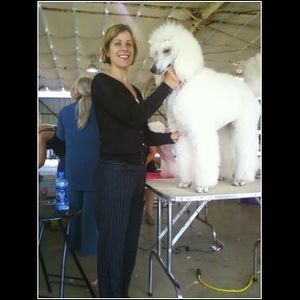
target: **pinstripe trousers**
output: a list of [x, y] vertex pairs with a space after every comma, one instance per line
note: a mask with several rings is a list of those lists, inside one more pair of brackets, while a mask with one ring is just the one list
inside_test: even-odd
[[95, 190], [95, 203], [96, 219], [98, 230], [97, 267], [99, 296], [102, 298], [127, 298], [130, 281], [135, 264], [143, 212], [146, 168], [143, 164], [137, 165], [108, 160], [100, 160], [98, 163], [93, 175]]

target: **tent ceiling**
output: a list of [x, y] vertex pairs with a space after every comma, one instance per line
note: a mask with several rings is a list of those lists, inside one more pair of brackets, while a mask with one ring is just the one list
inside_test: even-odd
[[38, 41], [39, 59], [38, 63], [39, 89], [59, 90], [64, 89], [69, 90], [72, 83], [79, 75], [92, 75], [85, 70], [91, 62], [95, 62], [101, 72], [107, 70], [108, 65], [101, 63], [99, 54], [103, 33], [107, 27], [115, 23], [126, 23], [133, 29], [138, 45], [138, 55], [135, 63], [129, 70], [129, 80], [144, 92], [151, 90], [153, 86], [153, 80], [150, 72], [151, 60], [148, 55], [149, 48], [147, 43], [150, 33], [158, 26], [169, 20], [180, 23], [192, 32], [201, 44], [206, 65], [218, 71], [233, 74], [242, 72], [243, 62], [260, 51], [261, 43], [261, 1], [251, 2], [48, 2], [40, 1], [38, 9], [39, 36]]

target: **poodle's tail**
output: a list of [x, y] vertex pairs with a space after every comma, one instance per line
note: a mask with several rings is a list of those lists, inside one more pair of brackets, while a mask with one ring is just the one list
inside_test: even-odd
[[257, 98], [261, 98], [261, 58], [260, 53], [257, 53], [257, 54], [249, 59], [245, 64], [243, 73], [245, 82], [250, 86], [254, 93]]

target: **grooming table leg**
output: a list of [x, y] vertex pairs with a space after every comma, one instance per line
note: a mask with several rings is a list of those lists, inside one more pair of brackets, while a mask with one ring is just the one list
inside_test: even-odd
[[260, 239], [259, 239], [255, 242], [254, 249], [253, 270], [253, 281], [257, 281], [257, 264], [258, 266], [257, 260], [258, 256], [257, 254], [258, 250], [258, 246], [260, 243]]
[[198, 214], [197, 219], [205, 224], [211, 228], [213, 237], [213, 245], [211, 247], [214, 251], [218, 251], [222, 249], [223, 246], [222, 245], [217, 239], [216, 231], [215, 230], [214, 226], [210, 223], [208, 221], [208, 204], [206, 204], [204, 212], [204, 219], [201, 219], [199, 215]]

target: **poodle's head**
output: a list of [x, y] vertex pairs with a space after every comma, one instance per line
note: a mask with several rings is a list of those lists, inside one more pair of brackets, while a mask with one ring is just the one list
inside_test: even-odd
[[151, 70], [154, 74], [162, 74], [171, 67], [174, 67], [177, 74], [181, 80], [185, 81], [192, 77], [198, 69], [204, 66], [204, 65], [201, 47], [199, 43], [189, 31], [182, 26], [174, 23], [167, 23], [162, 25], [153, 31], [148, 42], [150, 45], [150, 55], [154, 61]]

